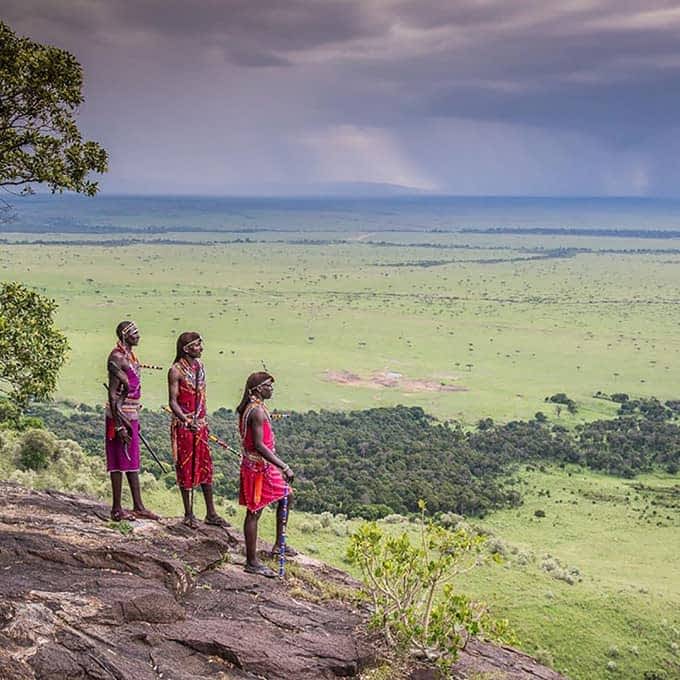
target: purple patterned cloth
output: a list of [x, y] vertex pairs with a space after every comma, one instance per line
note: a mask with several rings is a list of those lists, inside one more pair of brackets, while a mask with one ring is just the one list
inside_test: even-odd
[[115, 432], [115, 422], [111, 416], [110, 407], [108, 402], [106, 408], [106, 434], [105, 439], [107, 466], [107, 472], [135, 472], [140, 470], [139, 410], [140, 406], [141, 390], [140, 366], [132, 353], [129, 367], [125, 370], [128, 381], [128, 394], [121, 408], [122, 412], [130, 422], [132, 430], [131, 435], [131, 440], [126, 446]]

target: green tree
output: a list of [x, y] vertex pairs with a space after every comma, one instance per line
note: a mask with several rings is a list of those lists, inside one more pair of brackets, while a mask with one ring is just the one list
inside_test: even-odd
[[0, 286], [0, 392], [4, 397], [4, 408], [0, 409], [6, 419], [17, 414], [25, 408], [31, 399], [45, 399], [54, 391], [59, 370], [65, 359], [68, 347], [66, 338], [53, 322], [52, 315], [57, 307], [55, 302], [16, 282], [2, 282]]
[[107, 152], [94, 141], [84, 141], [73, 117], [83, 101], [82, 89], [83, 81], [82, 68], [74, 56], [65, 50], [40, 44], [16, 35], [5, 23], [0, 22], [0, 185], [10, 191], [13, 186], [30, 194], [32, 184], [45, 183], [54, 192], [70, 190], [94, 196], [98, 189], [98, 183], [87, 179], [90, 172], [104, 173], [107, 169]]

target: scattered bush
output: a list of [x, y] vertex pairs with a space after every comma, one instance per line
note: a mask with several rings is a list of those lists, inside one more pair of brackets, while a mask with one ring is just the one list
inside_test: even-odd
[[557, 393], [545, 398], [545, 401], [557, 404], [566, 406], [569, 413], [573, 414], [577, 412], [577, 407], [575, 402], [571, 399], [564, 393]]
[[57, 441], [54, 435], [50, 432], [40, 429], [30, 429], [23, 434], [19, 441], [19, 464], [23, 470], [29, 469], [38, 471], [46, 468], [50, 462], [55, 458], [57, 451]]
[[402, 515], [397, 513], [386, 515], [381, 521], [388, 524], [399, 524], [403, 523], [408, 522], [408, 518], [407, 518]]
[[535, 556], [532, 552], [528, 551], [519, 551], [516, 558], [516, 563], [521, 566], [525, 566], [535, 561]]
[[497, 537], [492, 537], [487, 540], [486, 546], [489, 553], [493, 555], [498, 555], [502, 557], [507, 557], [509, 552], [508, 547], [503, 540]]
[[320, 521], [315, 519], [309, 519], [303, 521], [298, 525], [298, 529], [305, 534], [318, 532], [322, 529], [322, 525]]
[[545, 666], [551, 667], [554, 666], [554, 660], [552, 654], [549, 650], [543, 649], [539, 649], [535, 652], [534, 657], [537, 662]]

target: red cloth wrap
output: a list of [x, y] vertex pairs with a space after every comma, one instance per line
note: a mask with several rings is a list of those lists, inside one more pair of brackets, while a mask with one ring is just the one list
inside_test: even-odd
[[285, 497], [287, 492], [287, 486], [280, 470], [275, 466], [265, 461], [254, 449], [252, 426], [249, 416], [254, 408], [263, 408], [266, 417], [263, 423], [262, 439], [265, 446], [275, 453], [275, 439], [268, 413], [264, 404], [253, 404], [247, 406], [239, 421], [239, 429], [245, 453], [242, 458], [240, 473], [240, 481], [239, 504], [246, 506], [249, 511], [256, 512], [264, 507]]
[[[177, 451], [176, 468], [177, 485], [182, 489], [187, 489], [204, 484], [212, 484], [213, 474], [213, 465], [209, 447], [207, 443], [209, 431], [207, 425], [200, 428], [196, 433], [174, 421], [171, 427], [171, 434], [173, 441], [173, 452]], [[194, 452], [194, 438], [196, 438], [195, 461], [192, 465], [192, 459]]]
[[171, 423], [171, 440], [173, 457], [175, 461], [177, 482], [180, 489], [187, 489], [204, 484], [212, 484], [213, 474], [213, 465], [208, 442], [209, 429], [205, 420], [206, 414], [206, 405], [205, 374], [202, 363], [197, 359], [191, 364], [184, 359], [174, 365], [179, 370], [180, 376], [177, 402], [184, 414], [191, 418], [195, 415], [200, 426], [195, 434], [178, 419], [174, 417]]
[[277, 467], [264, 461], [254, 461], [244, 456], [242, 460], [240, 472], [240, 481], [239, 504], [246, 506], [249, 511], [256, 512], [269, 504], [280, 500], [286, 496], [286, 484], [280, 471]]

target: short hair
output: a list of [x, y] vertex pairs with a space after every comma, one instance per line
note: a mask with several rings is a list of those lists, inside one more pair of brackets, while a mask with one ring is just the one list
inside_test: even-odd
[[129, 320], [124, 320], [119, 323], [116, 327], [116, 334], [119, 340], [123, 341], [123, 331], [128, 325], [135, 323]]

